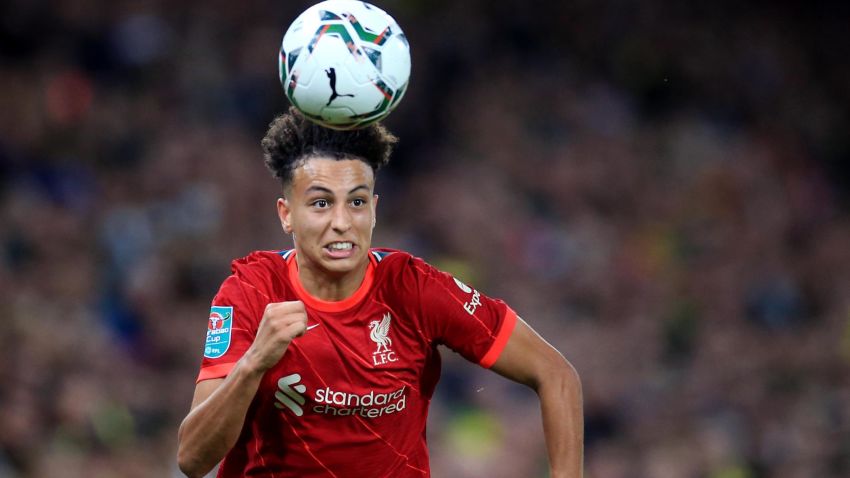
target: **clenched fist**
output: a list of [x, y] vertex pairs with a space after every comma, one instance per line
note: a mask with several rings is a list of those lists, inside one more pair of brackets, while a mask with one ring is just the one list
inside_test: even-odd
[[307, 313], [302, 301], [290, 301], [289, 302], [269, 303], [266, 308], [253, 343], [246, 353], [251, 365], [258, 371], [264, 372], [276, 364], [281, 358], [293, 339], [302, 335], [306, 332], [307, 320]]

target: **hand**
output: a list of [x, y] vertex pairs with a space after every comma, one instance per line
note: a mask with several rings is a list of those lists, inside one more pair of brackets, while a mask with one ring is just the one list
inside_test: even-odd
[[245, 355], [254, 370], [263, 373], [279, 361], [293, 339], [302, 335], [306, 332], [307, 320], [307, 313], [302, 301], [290, 301], [289, 302], [269, 303], [266, 308], [253, 343]]

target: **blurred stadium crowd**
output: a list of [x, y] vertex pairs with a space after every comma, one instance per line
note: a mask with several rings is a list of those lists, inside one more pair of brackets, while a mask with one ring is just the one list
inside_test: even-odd
[[[395, 159], [379, 178], [380, 203], [376, 245], [407, 249], [509, 303], [573, 362], [583, 378], [586, 413], [586, 465], [588, 478], [797, 478], [850, 476], [850, 45], [845, 32], [849, 9], [834, 2], [709, 2], [699, 7], [683, 2], [506, 2], [384, 1], [405, 30], [413, 48], [412, 88], [386, 124], [402, 138]], [[285, 27], [308, 2], [124, 0], [8, 1], [0, 9], [0, 285], [4, 309], [0, 342], [0, 477], [175, 477], [176, 428], [188, 409], [200, 359], [210, 301], [233, 259], [254, 250], [287, 248], [273, 209], [279, 187], [263, 167], [259, 141], [273, 116], [288, 107], [277, 80], [276, 53]], [[546, 477], [541, 429], [533, 393], [447, 354], [429, 426], [434, 477]]]

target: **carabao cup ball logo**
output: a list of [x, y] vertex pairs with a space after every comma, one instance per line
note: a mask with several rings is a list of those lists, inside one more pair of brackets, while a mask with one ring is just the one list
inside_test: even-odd
[[208, 326], [209, 330], [214, 330], [221, 329], [223, 325], [224, 321], [224, 317], [217, 312], [211, 312], [209, 318], [209, 322]]
[[310, 7], [295, 19], [284, 36], [278, 60], [280, 81], [289, 101], [309, 119], [326, 127], [344, 130], [359, 128], [379, 120], [387, 115], [398, 105], [408, 86], [411, 65], [408, 41], [399, 26], [392, 17], [382, 10], [365, 2], [350, 0], [328, 0]]

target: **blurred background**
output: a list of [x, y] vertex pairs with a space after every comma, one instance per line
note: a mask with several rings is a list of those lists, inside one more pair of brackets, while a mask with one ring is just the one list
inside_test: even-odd
[[[584, 381], [588, 478], [733, 478], [850, 477], [850, 47], [847, 2], [737, 2], [587, 1], [551, 2], [412, 0], [377, 3], [395, 16], [410, 40], [413, 56], [412, 88], [386, 123], [402, 139], [393, 162], [379, 177], [380, 203], [376, 245], [407, 249], [489, 294], [504, 299], [574, 363]], [[0, 292], [4, 318], [0, 325], [0, 477], [176, 477], [176, 429], [188, 410], [202, 352], [210, 300], [229, 271], [230, 260], [254, 250], [288, 248], [275, 216], [276, 182], [264, 168], [259, 142], [272, 118], [288, 107], [277, 77], [277, 51], [287, 25], [310, 1], [7, 0], [0, 7]], [[433, 404], [428, 429], [434, 477], [546, 477], [546, 459], [534, 393], [446, 353], [444, 375]]]

